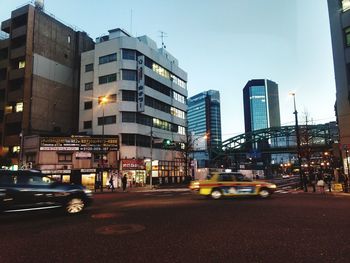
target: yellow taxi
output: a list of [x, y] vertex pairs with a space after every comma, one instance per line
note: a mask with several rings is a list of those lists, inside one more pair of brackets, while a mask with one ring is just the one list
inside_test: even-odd
[[223, 197], [252, 196], [258, 196], [262, 198], [266, 198], [270, 196], [275, 191], [277, 187], [275, 184], [262, 181], [254, 181], [246, 177], [240, 173], [222, 173], [216, 172], [211, 175], [208, 179], [204, 180], [196, 180], [191, 182], [189, 186], [190, 190], [199, 191], [200, 196], [201, 195], [209, 196], [214, 199], [219, 199]]

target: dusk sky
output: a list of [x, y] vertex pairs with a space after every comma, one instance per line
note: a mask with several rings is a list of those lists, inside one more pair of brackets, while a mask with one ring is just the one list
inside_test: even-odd
[[[99, 36], [107, 34], [109, 29], [121, 27], [135, 36], [148, 35], [161, 46], [160, 30], [166, 32], [165, 44], [168, 51], [179, 60], [179, 66], [188, 73], [188, 91], [190, 96], [209, 89], [219, 90], [221, 95], [221, 111], [223, 140], [244, 132], [244, 126], [242, 89], [250, 79], [266, 78], [278, 83], [282, 125], [294, 125], [293, 99], [288, 95], [290, 91], [296, 92], [296, 100], [301, 123], [305, 120], [305, 111], [315, 123], [323, 123], [335, 120], [334, 108], [335, 98], [335, 86], [328, 13], [326, 0], [151, 0], [130, 0], [126, 1], [106, 0], [93, 1], [89, 0], [45, 0], [45, 11], [54, 15], [66, 23], [85, 31], [94, 39]], [[21, 0], [0, 0], [0, 22], [10, 18], [11, 11], [28, 2]]]

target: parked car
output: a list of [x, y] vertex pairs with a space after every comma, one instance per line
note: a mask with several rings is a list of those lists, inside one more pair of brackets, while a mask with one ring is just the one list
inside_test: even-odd
[[218, 199], [222, 197], [226, 197], [249, 196], [258, 196], [262, 198], [266, 198], [270, 196], [276, 189], [276, 185], [274, 184], [262, 181], [254, 181], [246, 177], [240, 173], [217, 173], [212, 173], [211, 177], [205, 180], [200, 180], [192, 181], [189, 187], [191, 190], [198, 191], [200, 195], [210, 196], [214, 199]]
[[92, 192], [80, 185], [68, 184], [55, 181], [44, 175], [38, 171], [20, 170], [16, 171], [4, 170], [0, 170], [0, 212], [15, 212], [37, 210], [57, 208], [63, 208], [66, 213], [71, 214], [76, 214], [82, 212], [84, 208], [91, 204], [92, 200]]

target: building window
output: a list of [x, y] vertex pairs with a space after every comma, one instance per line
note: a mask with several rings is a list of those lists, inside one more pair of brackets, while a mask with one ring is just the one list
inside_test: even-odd
[[122, 134], [122, 144], [125, 145], [135, 145], [135, 136], [136, 138], [135, 134]]
[[18, 68], [20, 69], [25, 68], [25, 61], [19, 61], [18, 64]]
[[135, 112], [122, 112], [122, 122], [129, 123], [135, 123], [136, 121], [136, 116]]
[[23, 102], [18, 102], [17, 104], [16, 102], [15, 111], [18, 112], [23, 112]]
[[92, 101], [87, 101], [85, 102], [84, 103], [84, 110], [92, 109], [92, 104], [93, 106]]
[[98, 126], [106, 125], [115, 124], [116, 122], [116, 115], [111, 115], [113, 116], [106, 116], [105, 115], [104, 120], [103, 122], [103, 117], [99, 117], [98, 120]]
[[104, 64], [112, 62], [117, 60], [117, 54], [115, 53], [111, 54], [105, 56], [99, 57], [99, 64]]
[[67, 40], [68, 44], [72, 43], [71, 42], [71, 37], [72, 36], [68, 35]]
[[71, 162], [72, 160], [72, 153], [58, 153], [58, 162]]
[[99, 77], [99, 84], [104, 84], [112, 82], [115, 82], [117, 79], [117, 75], [115, 74], [109, 74], [111, 75], [107, 75]]
[[136, 71], [134, 70], [129, 70], [123, 69], [122, 72], [122, 80], [125, 80], [136, 81]]
[[185, 135], [186, 133], [185, 127], [179, 126], [178, 127], [178, 133], [182, 135]]
[[347, 27], [347, 29], [346, 27], [344, 31], [345, 35], [345, 43], [346, 47], [350, 47], [350, 27]]
[[88, 72], [93, 71], [93, 63], [85, 65], [85, 72]]
[[136, 93], [135, 91], [123, 90], [122, 93], [122, 100], [125, 101], [136, 101]]
[[88, 82], [90, 83], [85, 83], [85, 91], [92, 90], [93, 88], [93, 82]]
[[182, 95], [174, 91], [173, 92], [173, 98], [177, 101], [181, 103], [186, 104], [186, 100], [185, 96]]
[[174, 107], [171, 107], [171, 115], [175, 116], [182, 119], [185, 119], [185, 112]]
[[123, 49], [122, 52], [122, 58], [125, 60], [136, 60], [136, 51], [134, 50], [127, 49]]
[[19, 153], [20, 151], [20, 146], [13, 146], [12, 148], [12, 152], [15, 153]]
[[344, 12], [350, 9], [350, 0], [342, 0], [342, 11]]
[[83, 129], [91, 129], [92, 127], [92, 121], [84, 121], [83, 124]]

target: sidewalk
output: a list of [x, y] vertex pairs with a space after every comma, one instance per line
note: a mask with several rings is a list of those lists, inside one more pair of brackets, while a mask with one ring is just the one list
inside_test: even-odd
[[102, 194], [113, 193], [140, 192], [154, 192], [173, 191], [185, 191], [189, 190], [188, 185], [186, 184], [181, 184], [177, 185], [153, 185], [151, 189], [150, 185], [140, 186], [127, 187], [125, 192], [123, 192], [122, 188], [121, 187], [117, 188], [116, 187], [112, 193], [112, 189], [104, 188], [102, 193], [100, 189], [98, 189], [92, 193], [96, 194]]
[[[341, 191], [336, 191], [332, 190], [330, 193], [328, 189], [325, 189], [324, 194], [328, 195], [342, 196], [346, 196], [350, 197], [350, 193], [348, 193]], [[323, 193], [318, 190], [320, 189], [316, 189], [316, 192], [313, 192], [313, 190], [311, 186], [306, 193], [304, 190], [298, 188], [293, 190], [292, 192], [297, 193], [314, 194], [323, 194]]]

